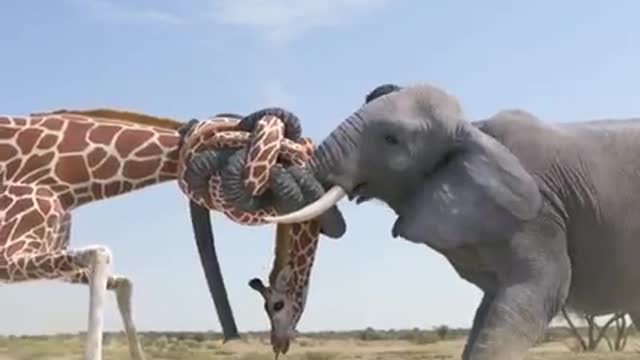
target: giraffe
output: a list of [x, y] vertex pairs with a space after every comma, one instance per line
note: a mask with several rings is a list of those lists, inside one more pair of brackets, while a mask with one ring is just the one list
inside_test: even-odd
[[[0, 270], [0, 281], [7, 283], [51, 279], [90, 286], [89, 322], [85, 350], [85, 359], [100, 360], [102, 355], [103, 306], [106, 290], [114, 290], [129, 343], [131, 359], [140, 360], [144, 358], [131, 313], [132, 282], [129, 278], [109, 272], [112, 255], [107, 247], [98, 245], [77, 249], [68, 248], [72, 210], [85, 204], [114, 197], [149, 186], [177, 179], [181, 189], [192, 199], [209, 209], [219, 211], [238, 223], [250, 225], [263, 224], [262, 217], [275, 215], [273, 208], [254, 212], [239, 210], [226, 200], [220, 176], [210, 176], [208, 196], [198, 196], [185, 179], [187, 173], [183, 157], [194, 154], [195, 147], [181, 146], [181, 122], [129, 112], [105, 109], [86, 111], [63, 110], [26, 116], [0, 116]], [[281, 137], [285, 129], [277, 118], [268, 116], [257, 121], [257, 135], [252, 137], [247, 131], [237, 132], [238, 119], [230, 117], [221, 117], [199, 123], [196, 130], [216, 130], [198, 139], [202, 146], [242, 146], [251, 143], [244, 182], [254, 195], [265, 191], [269, 168], [276, 160], [278, 153], [293, 162], [303, 164], [314, 148], [307, 138], [295, 143]], [[299, 260], [295, 272], [291, 264], [282, 268], [275, 266], [271, 276], [274, 291], [262, 286], [266, 303], [275, 302], [271, 299], [286, 292], [290, 310], [286, 321], [282, 317], [283, 312], [266, 310], [275, 325], [294, 328], [304, 308], [309, 273], [313, 260], [312, 256], [305, 262]], [[283, 259], [297, 259], [295, 253], [315, 248], [320, 226], [312, 221], [301, 225], [283, 227], [284, 233], [278, 226], [277, 249], [291, 249], [277, 252], [274, 264], [284, 263]], [[288, 348], [288, 333], [285, 340], [276, 336], [273, 350]], [[313, 247], [301, 246], [313, 242]], [[208, 131], [194, 131], [201, 135]]]

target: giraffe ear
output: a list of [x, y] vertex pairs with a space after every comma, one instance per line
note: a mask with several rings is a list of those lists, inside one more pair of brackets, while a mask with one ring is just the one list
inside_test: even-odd
[[249, 281], [248, 285], [253, 289], [260, 293], [263, 297], [266, 293], [266, 288], [262, 281], [258, 278], [254, 278]]
[[275, 283], [273, 286], [276, 290], [281, 291], [286, 291], [293, 276], [293, 270], [291, 266], [290, 265], [286, 265], [278, 274], [276, 278]]

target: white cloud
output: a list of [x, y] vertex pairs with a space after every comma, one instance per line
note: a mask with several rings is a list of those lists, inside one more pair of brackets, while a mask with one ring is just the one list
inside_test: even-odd
[[[188, 18], [171, 11], [163, 11], [153, 8], [132, 7], [129, 2], [122, 0], [65, 0], [103, 20], [121, 23], [150, 23], [175, 25], [187, 22], [214, 21], [222, 25], [246, 27], [254, 30], [267, 41], [275, 45], [285, 43], [311, 30], [319, 28], [337, 27], [355, 18], [382, 8], [392, 0], [190, 0], [186, 2], [193, 10]], [[202, 5], [209, 5], [208, 12]]]
[[329, 27], [335, 27], [353, 18], [381, 8], [391, 0], [210, 0], [214, 6], [213, 16], [219, 23], [228, 25], [245, 26], [255, 29], [269, 41], [276, 44], [280, 44], [290, 40], [314, 28]]
[[67, 0], [72, 2], [77, 6], [85, 9], [90, 12], [95, 16], [105, 20], [123, 23], [156, 23], [174, 25], [184, 23], [183, 19], [178, 15], [153, 9], [146, 8], [142, 9], [136, 9], [123, 6], [108, 0]]

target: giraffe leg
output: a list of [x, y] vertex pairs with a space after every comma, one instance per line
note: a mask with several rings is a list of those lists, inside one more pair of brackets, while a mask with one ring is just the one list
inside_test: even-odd
[[82, 254], [89, 258], [90, 274], [89, 284], [90, 296], [88, 329], [85, 352], [85, 358], [88, 360], [102, 360], [102, 353], [104, 322], [104, 304], [106, 297], [106, 290], [109, 269], [108, 267], [111, 260], [111, 254], [106, 247], [97, 247], [87, 250]]
[[[131, 280], [124, 276], [115, 274], [110, 276], [107, 281], [107, 289], [115, 292], [120, 315], [122, 319], [125, 331], [128, 341], [130, 356], [132, 360], [144, 360], [145, 358], [133, 319], [131, 303], [132, 296], [133, 284]], [[83, 270], [72, 275], [64, 280], [71, 283], [88, 284], [89, 279], [89, 275], [87, 271]]]
[[[131, 360], [145, 360], [145, 358], [133, 319], [131, 307], [131, 300], [133, 284], [131, 280], [124, 276], [114, 274], [108, 277], [106, 288], [115, 292], [119, 312], [122, 319], [125, 332], [127, 336]], [[61, 239], [57, 242], [63, 246], [68, 245], [71, 226], [71, 216], [67, 212], [62, 218], [60, 229], [58, 237]], [[69, 277], [62, 278], [63, 280], [72, 283], [89, 285], [90, 275], [88, 269], [84, 269], [73, 274]]]
[[89, 317], [85, 353], [86, 360], [100, 360], [102, 356], [102, 343], [104, 303], [108, 285], [116, 292], [119, 307], [131, 345], [132, 359], [137, 360], [144, 360], [131, 318], [131, 283], [128, 279], [116, 276], [109, 276], [108, 266], [111, 261], [110, 251], [104, 246], [95, 246], [74, 250], [68, 249], [71, 221], [71, 214], [63, 209], [56, 194], [47, 187], [38, 187], [22, 184], [0, 184], [0, 282], [19, 282], [32, 280], [61, 279], [72, 282], [79, 273], [81, 282], [88, 285], [90, 293]]
[[86, 269], [88, 273], [88, 280], [90, 292], [88, 328], [85, 349], [85, 360], [102, 360], [102, 346], [104, 322], [104, 305], [107, 288], [107, 282], [111, 257], [109, 249], [103, 246], [92, 246], [73, 250], [59, 250], [48, 252], [42, 252], [18, 254], [5, 259], [4, 263], [0, 265], [13, 283], [34, 280], [65, 278], [81, 270]]
[[130, 355], [132, 360], [143, 360], [145, 359], [133, 320], [131, 307], [131, 303], [133, 284], [129, 278], [120, 276], [112, 277], [113, 289], [115, 291], [118, 307], [123, 323], [128, 340]]

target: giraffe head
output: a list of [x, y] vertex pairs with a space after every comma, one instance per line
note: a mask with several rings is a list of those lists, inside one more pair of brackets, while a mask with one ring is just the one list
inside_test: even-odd
[[264, 307], [270, 320], [271, 326], [271, 342], [273, 349], [276, 354], [282, 353], [284, 354], [288, 351], [291, 339], [295, 336], [297, 323], [300, 318], [302, 306], [298, 303], [298, 299], [292, 286], [293, 274], [293, 270], [287, 266], [280, 273], [276, 278], [275, 283], [270, 286], [265, 286], [261, 280], [256, 277], [249, 282], [249, 286], [261, 294], [264, 300]]
[[288, 352], [290, 342], [296, 333], [296, 327], [304, 310], [309, 286], [310, 275], [313, 264], [320, 232], [320, 221], [311, 221], [310, 222], [290, 224], [278, 224], [276, 232], [275, 258], [269, 277], [270, 286], [265, 286], [261, 280], [256, 277], [249, 282], [250, 287], [260, 293], [264, 301], [264, 306], [271, 324], [271, 344], [276, 355]]

